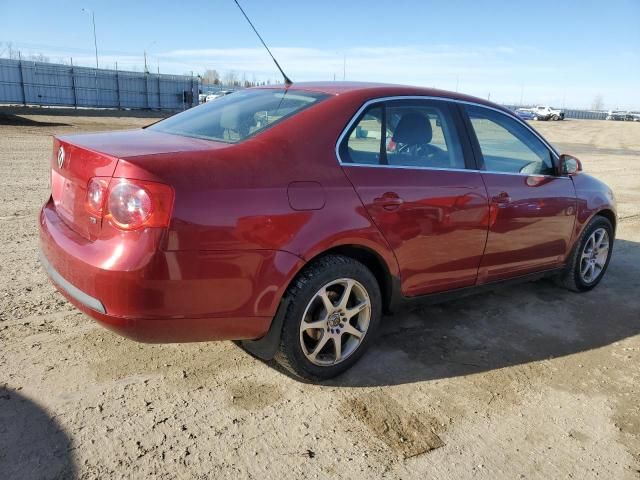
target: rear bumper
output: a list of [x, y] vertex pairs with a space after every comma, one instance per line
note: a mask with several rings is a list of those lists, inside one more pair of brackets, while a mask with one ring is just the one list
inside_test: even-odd
[[119, 317], [107, 314], [100, 300], [90, 296], [76, 287], [65, 279], [50, 265], [45, 257], [41, 255], [40, 260], [49, 277], [57, 288], [72, 304], [95, 320], [103, 326], [125, 337], [144, 343], [167, 343], [218, 340], [252, 339], [262, 337], [268, 329], [271, 323], [272, 317], [223, 318], [186, 318], [168, 319], [164, 318], [148, 319]]
[[260, 338], [267, 332], [287, 282], [289, 273], [301, 260], [291, 253], [276, 251], [226, 251], [222, 252], [192, 251], [165, 252], [159, 249], [164, 231], [151, 229], [89, 242], [68, 227], [58, 216], [52, 204], [48, 202], [42, 209], [39, 221], [42, 264], [52, 281], [71, 303], [106, 327], [134, 340], [156, 343]]
[[72, 299], [84, 307], [102, 314], [106, 314], [106, 311], [102, 303], [99, 299], [92, 297], [76, 287], [65, 279], [58, 271], [53, 268], [44, 255], [40, 252], [39, 260], [51, 280], [58, 288], [58, 289], [63, 291], [68, 298]]

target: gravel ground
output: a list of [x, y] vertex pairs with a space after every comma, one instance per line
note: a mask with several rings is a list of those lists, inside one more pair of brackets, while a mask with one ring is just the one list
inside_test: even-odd
[[101, 328], [71, 307], [51, 286], [37, 262], [37, 211], [48, 195], [48, 167], [52, 134], [137, 127], [156, 119], [92, 115], [75, 116], [59, 113], [14, 117], [0, 114], [0, 345], [0, 479], [57, 478], [381, 478], [514, 478], [639, 479], [640, 467], [640, 123], [590, 121], [540, 122], [534, 125], [563, 151], [579, 155], [586, 170], [608, 182], [618, 195], [620, 220], [613, 259], [603, 282], [595, 291], [580, 295], [563, 291], [547, 281], [527, 284], [387, 318], [377, 344], [350, 372], [327, 385], [302, 384], [255, 360], [229, 342], [148, 346], [123, 339]]

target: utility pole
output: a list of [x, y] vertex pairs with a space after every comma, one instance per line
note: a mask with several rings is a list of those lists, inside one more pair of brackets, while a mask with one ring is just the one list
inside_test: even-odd
[[95, 106], [99, 106], [99, 102], [98, 79], [98, 70], [99, 68], [98, 57], [97, 40], [95, 22], [95, 16], [93, 10], [83, 8], [82, 11], [86, 13], [90, 13], [92, 21], [94, 41], [95, 55], [96, 64], [95, 77], [96, 104]]
[[95, 52], [96, 68], [97, 69], [99, 68], [98, 59], [97, 37], [96, 35], [95, 16], [94, 12], [93, 11], [89, 9], [83, 8], [82, 11], [91, 15], [93, 29], [94, 43]]
[[343, 61], [343, 81], [346, 80], [346, 54], [344, 54]]

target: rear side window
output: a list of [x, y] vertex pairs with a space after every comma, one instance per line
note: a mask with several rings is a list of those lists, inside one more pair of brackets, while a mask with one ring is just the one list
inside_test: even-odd
[[552, 175], [554, 171], [551, 151], [532, 132], [515, 120], [503, 114], [486, 108], [471, 106], [465, 106], [479, 143], [486, 171], [507, 173], [546, 174]]
[[448, 104], [442, 102], [422, 100], [398, 100], [372, 106], [361, 115], [340, 145], [340, 154], [342, 162], [369, 165], [385, 165], [402, 167], [464, 169], [465, 163], [462, 149]]
[[383, 146], [382, 140], [383, 138], [383, 106], [375, 106], [365, 111], [352, 129], [350, 133], [341, 146], [341, 156], [342, 160], [351, 163], [371, 165], [378, 165], [385, 162], [380, 160]]
[[148, 129], [173, 134], [231, 143], [239, 142], [266, 129], [279, 121], [292, 116], [326, 98], [329, 95], [304, 91], [277, 89], [249, 89], [233, 93], [181, 113], [148, 127]]

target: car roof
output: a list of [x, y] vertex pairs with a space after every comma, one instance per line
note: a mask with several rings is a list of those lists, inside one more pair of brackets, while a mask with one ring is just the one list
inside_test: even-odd
[[483, 99], [459, 93], [433, 88], [420, 87], [385, 83], [363, 82], [336, 81], [334, 82], [297, 82], [287, 87], [283, 84], [255, 87], [261, 89], [281, 89], [286, 88], [290, 90], [308, 91], [337, 96], [347, 94], [355, 95], [360, 94], [363, 99], [368, 99], [399, 96], [419, 96], [438, 97], [481, 104], [502, 110], [511, 113], [508, 109]]

